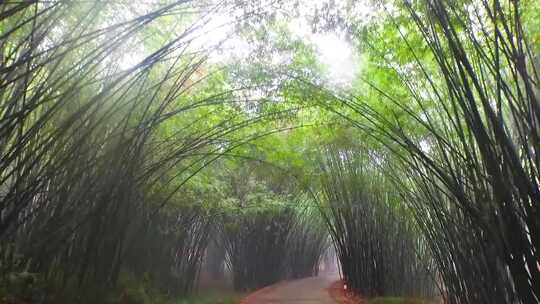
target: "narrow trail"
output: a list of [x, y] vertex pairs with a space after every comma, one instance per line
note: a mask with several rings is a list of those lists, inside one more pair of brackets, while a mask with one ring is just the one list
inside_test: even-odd
[[339, 279], [337, 275], [321, 275], [323, 276], [314, 277], [278, 283], [258, 291], [246, 297], [241, 303], [244, 304], [268, 304], [272, 303], [287, 304], [337, 304], [329, 295], [328, 290], [332, 283]]

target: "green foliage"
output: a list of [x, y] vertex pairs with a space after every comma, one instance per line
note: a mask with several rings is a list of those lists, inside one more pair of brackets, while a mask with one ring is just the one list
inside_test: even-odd
[[236, 304], [240, 303], [241, 297], [238, 295], [225, 295], [221, 294], [219, 295], [194, 296], [188, 298], [179, 300], [172, 302], [175, 304]]
[[0, 302], [5, 301], [41, 301], [45, 296], [46, 290], [49, 285], [43, 278], [42, 276], [36, 273], [30, 273], [26, 271], [22, 272], [5, 273], [0, 279]]
[[390, 297], [378, 297], [373, 299], [368, 300], [367, 304], [429, 304], [433, 302], [425, 299], [408, 298]]

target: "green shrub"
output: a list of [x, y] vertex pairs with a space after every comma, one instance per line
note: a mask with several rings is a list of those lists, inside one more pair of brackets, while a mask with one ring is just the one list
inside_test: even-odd
[[368, 304], [427, 304], [431, 303], [428, 300], [415, 298], [399, 297], [378, 297], [368, 301]]

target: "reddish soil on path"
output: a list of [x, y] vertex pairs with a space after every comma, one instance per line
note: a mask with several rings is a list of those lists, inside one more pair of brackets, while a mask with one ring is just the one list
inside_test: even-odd
[[338, 280], [331, 285], [328, 290], [331, 297], [337, 304], [362, 304], [367, 302], [357, 295], [348, 291], [344, 287], [344, 283], [342, 280]]

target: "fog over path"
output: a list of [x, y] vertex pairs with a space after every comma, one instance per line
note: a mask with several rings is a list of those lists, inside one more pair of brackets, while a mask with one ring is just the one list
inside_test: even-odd
[[337, 275], [321, 275], [323, 276], [313, 277], [279, 283], [249, 295], [241, 304], [268, 304], [272, 303], [289, 304], [333, 304], [337, 303], [329, 296], [328, 289], [332, 283], [339, 279]]

